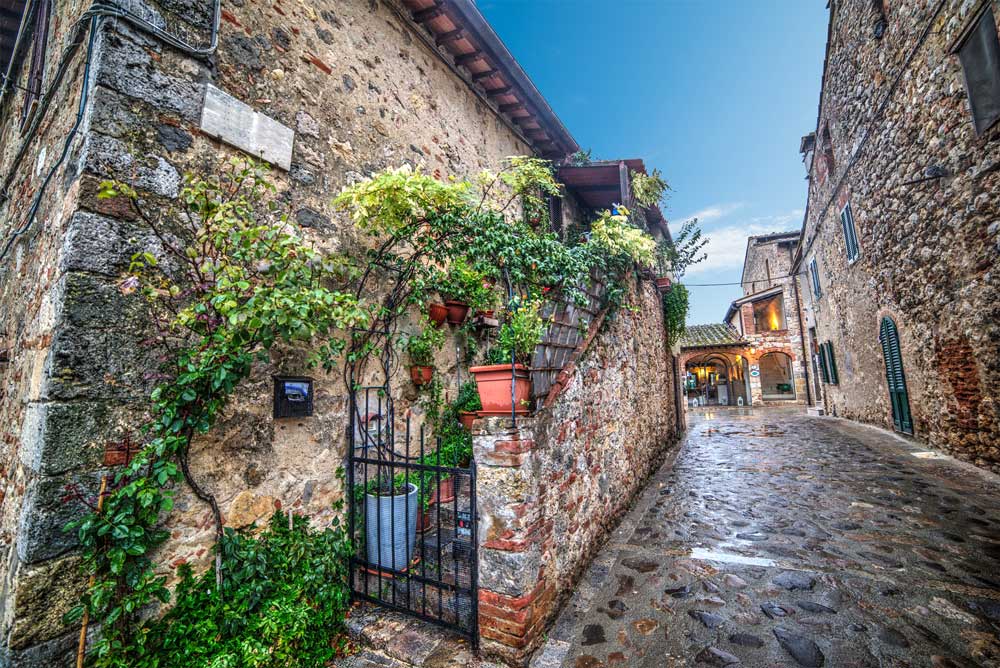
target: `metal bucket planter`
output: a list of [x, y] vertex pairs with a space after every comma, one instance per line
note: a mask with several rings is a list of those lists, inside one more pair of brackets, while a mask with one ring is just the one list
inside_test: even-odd
[[401, 571], [407, 568], [414, 554], [415, 547], [418, 505], [418, 487], [410, 482], [407, 492], [391, 496], [365, 495], [365, 520], [367, 560], [373, 567], [397, 571]]

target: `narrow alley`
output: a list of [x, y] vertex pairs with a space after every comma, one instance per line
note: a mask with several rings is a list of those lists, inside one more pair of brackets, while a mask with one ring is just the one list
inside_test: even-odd
[[881, 431], [840, 420], [810, 417], [796, 410], [705, 409], [692, 415], [688, 435], [651, 481], [636, 505], [594, 561], [533, 662], [534, 668], [621, 666], [756, 666], [781, 667], [996, 666], [1000, 660], [1000, 502], [995, 478], [972, 467], [930, 453]]

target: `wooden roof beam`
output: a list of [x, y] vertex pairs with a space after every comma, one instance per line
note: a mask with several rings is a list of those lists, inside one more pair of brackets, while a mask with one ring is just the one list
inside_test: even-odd
[[512, 93], [514, 87], [510, 86], [504, 86], [504, 87], [492, 89], [484, 89], [488, 96], [494, 97], [506, 95]]
[[490, 69], [485, 71], [472, 74], [472, 81], [477, 82], [499, 75], [500, 73], [498, 70]]
[[424, 23], [434, 19], [444, 14], [444, 10], [440, 5], [435, 5], [412, 13], [413, 20], [417, 23]]
[[518, 102], [516, 103], [499, 105], [499, 111], [503, 113], [510, 113], [522, 110], [526, 111], [527, 110], [523, 103]]
[[465, 37], [465, 31], [461, 28], [436, 35], [435, 42], [437, 46], [443, 46], [451, 42], [456, 41]]
[[464, 54], [460, 54], [455, 57], [455, 64], [461, 66], [466, 66], [474, 62], [484, 58], [484, 54], [480, 50], [475, 50], [472, 52]]

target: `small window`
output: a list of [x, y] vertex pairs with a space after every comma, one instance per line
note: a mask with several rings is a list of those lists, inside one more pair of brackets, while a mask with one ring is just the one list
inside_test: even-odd
[[753, 303], [754, 322], [755, 326], [755, 332], [759, 333], [771, 331], [778, 331], [786, 329], [785, 318], [783, 310], [783, 295], [779, 294], [770, 298], [758, 301]]
[[809, 264], [809, 272], [812, 284], [812, 287], [814, 296], [818, 298], [822, 296], [822, 292], [819, 279], [817, 260], [814, 257]]
[[859, 256], [859, 246], [857, 237], [856, 228], [851, 207], [849, 202], [841, 212], [841, 221], [844, 235], [846, 254], [849, 262], [855, 261]]
[[1000, 42], [998, 38], [995, 17], [988, 4], [966, 37], [957, 50], [964, 74], [966, 89], [970, 104], [977, 134], [981, 134], [994, 125], [1000, 118]]
[[50, 0], [42, 0], [36, 5], [31, 48], [31, 61], [25, 88], [26, 92], [21, 120], [22, 126], [30, 120], [41, 98], [45, 66], [50, 14]]
[[829, 341], [820, 345], [820, 357], [823, 380], [825, 383], [837, 385], [839, 381], [835, 357], [832, 345]]

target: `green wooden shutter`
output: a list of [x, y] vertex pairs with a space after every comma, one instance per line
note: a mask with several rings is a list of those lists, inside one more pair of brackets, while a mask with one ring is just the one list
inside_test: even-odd
[[826, 343], [827, 350], [829, 369], [830, 384], [838, 384], [839, 380], [834, 352], [831, 341]]
[[829, 383], [829, 372], [826, 359], [825, 348], [825, 344], [820, 344], [818, 355], [821, 374], [822, 383]]
[[883, 317], [880, 328], [880, 337], [886, 369], [887, 386], [889, 391], [894, 426], [898, 431], [913, 434], [913, 427], [901, 355], [898, 332], [894, 321], [888, 317]]
[[859, 255], [859, 247], [853, 213], [849, 202], [841, 212], [841, 220], [845, 244], [846, 256], [849, 261], [854, 261]]
[[810, 262], [809, 268], [812, 281], [813, 293], [817, 298], [821, 296], [822, 292], [819, 280], [817, 260], [814, 257]]

